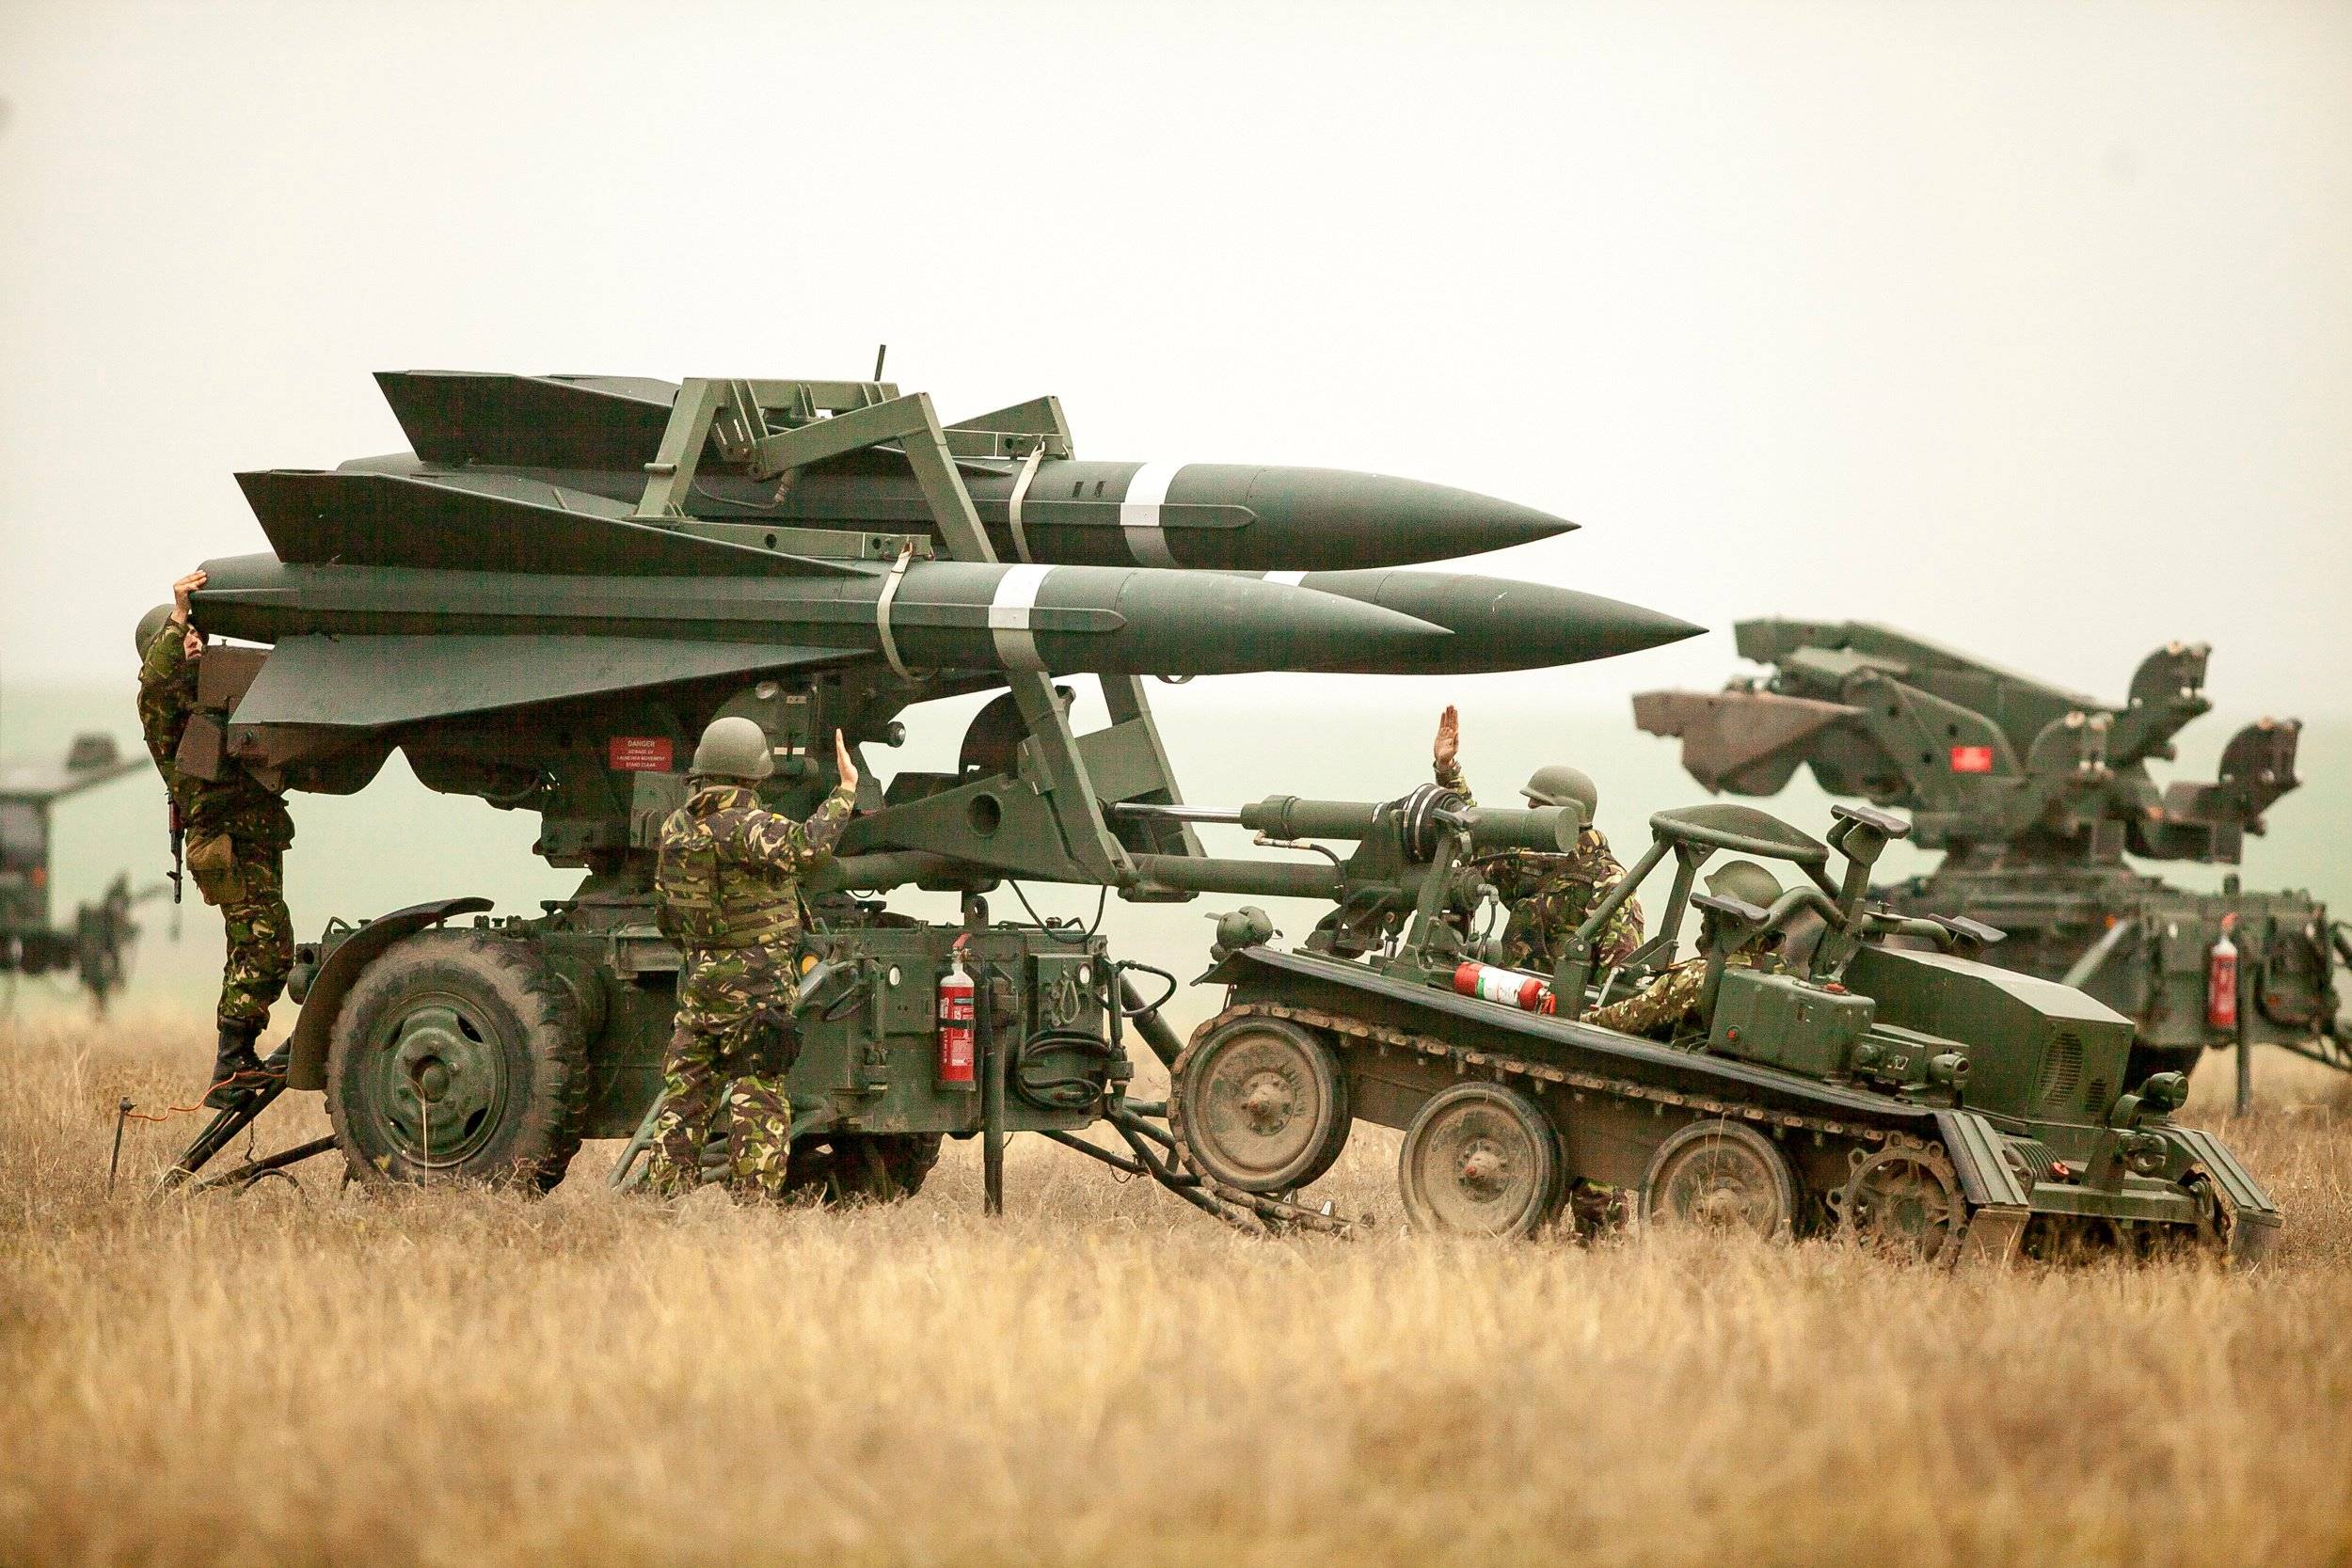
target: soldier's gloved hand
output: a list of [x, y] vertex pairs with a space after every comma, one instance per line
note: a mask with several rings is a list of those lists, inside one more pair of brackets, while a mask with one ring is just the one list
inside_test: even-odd
[[173, 624], [183, 628], [184, 657], [193, 660], [200, 655], [203, 644], [202, 636], [193, 626], [190, 621], [192, 611], [191, 594], [206, 585], [207, 574], [200, 567], [177, 580], [173, 586], [174, 608]]
[[184, 625], [192, 610], [192, 594], [205, 585], [209, 576], [203, 569], [199, 568], [176, 580], [173, 586], [173, 595], [175, 610], [173, 619]]
[[1453, 764], [1458, 755], [1459, 740], [1458, 714], [1455, 705], [1448, 705], [1442, 712], [1432, 750], [1433, 763], [1441, 768]]
[[855, 791], [861, 778], [842, 732], [836, 728], [835, 736], [835, 749], [837, 771], [841, 784], [846, 787]]

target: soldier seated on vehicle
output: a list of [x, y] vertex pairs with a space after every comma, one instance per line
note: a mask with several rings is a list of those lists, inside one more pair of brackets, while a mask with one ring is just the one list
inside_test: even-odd
[[[1619, 1032], [1670, 1039], [1701, 1023], [1699, 1010], [1707, 972], [1706, 957], [1717, 936], [1719, 916], [1712, 911], [1703, 911], [1697, 954], [1661, 974], [1631, 995], [1585, 1014], [1585, 1022]], [[1753, 861], [1732, 860], [1711, 870], [1706, 883], [1708, 894], [1769, 910], [1783, 891], [1772, 874]], [[1781, 936], [1776, 932], [1756, 936], [1726, 956], [1727, 966], [1772, 969], [1780, 967]]]
[[[1573, 853], [1509, 850], [1469, 863], [1491, 886], [1508, 912], [1502, 938], [1502, 962], [1514, 968], [1549, 972], [1556, 965], [1563, 941], [1581, 925], [1597, 903], [1624, 879], [1625, 871], [1595, 823], [1597, 789], [1589, 775], [1569, 766], [1556, 765], [1538, 768], [1520, 792], [1532, 806], [1580, 806], [1585, 825]], [[1644, 917], [1637, 900], [1628, 897], [1596, 939], [1595, 958], [1599, 974], [1622, 965], [1643, 941]], [[1455, 706], [1444, 708], [1432, 750], [1436, 782], [1476, 803], [1458, 764], [1459, 726]]]

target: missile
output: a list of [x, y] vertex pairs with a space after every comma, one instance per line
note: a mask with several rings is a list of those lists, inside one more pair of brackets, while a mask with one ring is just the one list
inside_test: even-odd
[[1437, 573], [1244, 574], [1127, 566], [805, 556], [770, 547], [723, 524], [695, 531], [638, 521], [625, 504], [509, 475], [436, 476], [350, 470], [265, 470], [238, 477], [277, 553], [215, 560], [197, 603], [197, 623], [210, 633], [277, 645], [262, 679], [238, 711], [245, 724], [383, 725], [629, 689], [803, 667], [886, 664], [905, 679], [926, 671], [1185, 675], [1279, 671], [1422, 674], [1564, 662], [1634, 651], [1696, 629], [1647, 610], [1566, 591]]
[[1641, 651], [1699, 634], [1704, 629], [1673, 616], [1604, 597], [1546, 585], [1474, 575], [1396, 570], [1260, 573], [1260, 580], [1304, 589], [1389, 610], [1453, 633], [1442, 641], [1422, 643], [1391, 669], [1392, 673], [1459, 673], [1550, 667]]
[[292, 637], [433, 636], [479, 639], [522, 634], [752, 645], [791, 651], [791, 664], [895, 657], [904, 668], [1184, 675], [1271, 671], [1406, 669], [1450, 633], [1391, 610], [1237, 575], [1103, 567], [923, 561], [898, 570], [860, 564], [836, 572], [694, 576], [491, 572], [446, 568], [287, 562], [266, 554], [210, 561], [198, 620], [207, 632], [275, 643]]
[[[1235, 570], [1339, 570], [1448, 560], [1560, 535], [1577, 525], [1529, 507], [1453, 487], [1396, 477], [1314, 467], [1196, 463], [1081, 461], [1049, 452], [1036, 458], [959, 454], [956, 465], [999, 556], [1007, 561]], [[423, 478], [503, 475], [632, 505], [643, 497], [679, 389], [674, 383], [632, 379], [416, 372], [381, 373], [377, 379], [414, 451], [357, 461], [344, 468]], [[707, 462], [691, 485], [685, 508], [694, 517], [795, 528], [931, 532], [931, 514], [901, 451], [886, 446], [863, 449], [768, 480]], [[947, 427], [947, 433], [985, 446], [1009, 423], [1061, 423], [1053, 399]]]

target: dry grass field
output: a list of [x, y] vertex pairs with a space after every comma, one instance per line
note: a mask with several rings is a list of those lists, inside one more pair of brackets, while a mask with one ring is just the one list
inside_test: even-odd
[[[327, 1161], [243, 1196], [156, 1196], [153, 1180], [194, 1123], [132, 1129], [116, 1196], [103, 1191], [115, 1097], [157, 1103], [194, 1082], [203, 1049], [192, 1027], [24, 1024], [0, 1046], [0, 1558], [20, 1563], [395, 1562], [473, 1568], [524, 1562], [1127, 1563], [2261, 1563], [2275, 1568], [2352, 1558], [2352, 1096], [2328, 1074], [2265, 1063], [2265, 1111], [2228, 1132], [2290, 1214], [2275, 1262], [2252, 1274], [2184, 1266], [1947, 1275], [1890, 1266], [1831, 1244], [1461, 1244], [1397, 1234], [1389, 1138], [1362, 1133], [1325, 1189], [1384, 1223], [1364, 1241], [1248, 1238], [1047, 1145], [1015, 1145], [1007, 1220], [979, 1217], [976, 1150], [954, 1145], [930, 1190], [892, 1211], [774, 1212], [612, 1196], [597, 1179], [613, 1148], [593, 1145], [553, 1196], [342, 1189]], [[324, 1121], [309, 1097], [270, 1113], [262, 1148], [310, 1135]], [[2227, 1073], [2217, 1060], [2200, 1097], [2207, 1118]]]

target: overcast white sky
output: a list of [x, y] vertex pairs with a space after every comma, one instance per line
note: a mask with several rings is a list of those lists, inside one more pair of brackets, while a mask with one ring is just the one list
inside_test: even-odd
[[[1491, 562], [1722, 625], [1763, 611], [1884, 618], [2111, 696], [2147, 648], [2174, 635], [2214, 640], [2216, 694], [2281, 712], [2342, 709], [2352, 551], [2352, 5], [119, 5], [0, 1], [0, 662], [11, 682], [128, 675], [127, 626], [185, 562], [263, 545], [229, 476], [240, 467], [324, 465], [400, 443], [367, 372], [413, 366], [660, 373], [863, 375], [886, 339], [894, 375], [955, 414], [1057, 391], [1087, 456], [1334, 464], [1448, 481], [1558, 511], [1585, 531]], [[1561, 679], [1568, 700], [1615, 705], [1632, 685], [1720, 681], [1732, 657], [1723, 637]]]

